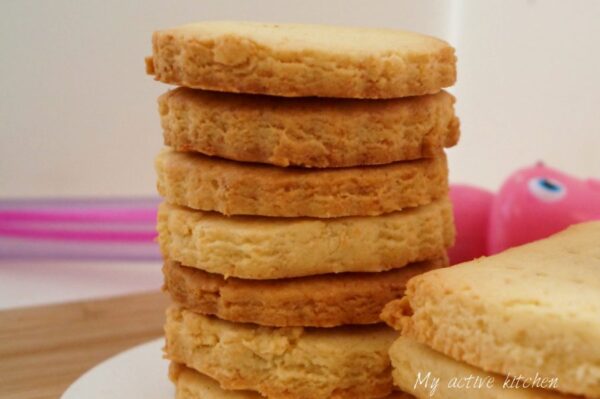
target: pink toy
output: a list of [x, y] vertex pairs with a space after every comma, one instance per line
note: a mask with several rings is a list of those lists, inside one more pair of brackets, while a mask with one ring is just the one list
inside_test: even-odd
[[544, 238], [573, 224], [589, 220], [600, 220], [600, 180], [575, 178], [538, 163], [536, 166], [519, 170], [507, 179], [497, 195], [477, 188], [460, 185], [452, 185], [451, 191], [457, 228], [457, 244], [450, 252], [451, 263], [455, 264], [481, 256], [494, 254], [511, 247]]
[[487, 234], [489, 227], [490, 212], [494, 196], [490, 191], [466, 185], [457, 185], [453, 184], [450, 190], [450, 196], [453, 203], [454, 215], [457, 233], [455, 245], [449, 251], [450, 263], [454, 264], [473, 259], [487, 254]]

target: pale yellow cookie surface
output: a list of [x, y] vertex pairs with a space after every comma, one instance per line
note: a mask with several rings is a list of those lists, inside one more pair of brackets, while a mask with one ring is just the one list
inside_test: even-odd
[[444, 148], [454, 146], [459, 138], [459, 122], [454, 112], [454, 97], [443, 90], [437, 94], [390, 100], [352, 100], [305, 98], [285, 98], [212, 92], [182, 88], [176, 88], [159, 97], [159, 108], [165, 144], [178, 151], [192, 151], [238, 161], [265, 163], [281, 166], [297, 165], [307, 167], [341, 167], [382, 164], [435, 156]]
[[436, 270], [415, 277], [408, 282], [405, 298], [389, 303], [383, 311], [383, 318], [406, 335], [447, 355], [485, 370], [507, 375], [558, 377], [558, 391], [600, 399], [600, 222], [590, 222], [575, 226], [544, 240], [511, 249], [497, 255], [480, 259], [449, 268]]
[[454, 229], [451, 203], [446, 197], [424, 206], [378, 216], [323, 219], [303, 218], [280, 218], [237, 216], [228, 217], [212, 212], [196, 211], [164, 203], [159, 207], [158, 218], [159, 245], [165, 258], [212, 273], [248, 279], [272, 279], [345, 272], [376, 272], [403, 267], [410, 263], [433, 259], [445, 255], [446, 249], [454, 243]]
[[385, 325], [362, 327], [341, 327], [329, 329], [279, 328], [262, 327], [251, 324], [232, 323], [173, 307], [167, 311], [165, 355], [172, 361], [183, 364], [215, 379], [224, 389], [243, 389], [257, 391], [270, 398], [300, 399], [353, 398], [382, 398], [392, 393], [392, 382], [390, 361], [387, 352], [397, 333]]
[[[392, 373], [395, 386], [404, 391], [409, 392], [419, 399], [565, 399], [581, 398], [563, 394], [547, 389], [553, 386], [553, 380], [522, 380], [518, 386], [516, 381], [501, 375], [489, 373], [459, 361], [454, 360], [425, 346], [407, 337], [400, 337], [394, 343], [389, 351], [393, 369]], [[535, 383], [537, 389], [530, 386]]]
[[376, 166], [335, 169], [314, 169], [288, 168], [235, 162], [201, 155], [164, 150], [160, 153], [155, 162], [158, 179], [157, 187], [160, 194], [170, 203], [206, 211], [215, 211], [227, 215], [248, 215], [290, 217], [306, 216], [323, 218], [378, 215], [427, 204], [448, 194], [448, 173], [446, 157], [442, 152], [434, 158]]
[[420, 34], [396, 30], [340, 27], [315, 25], [275, 24], [222, 21], [208, 21], [158, 31], [153, 34], [153, 55], [146, 60], [147, 72], [160, 81], [181, 86], [219, 91], [264, 94], [292, 97], [303, 96], [360, 98], [394, 98], [434, 93], [453, 84], [456, 78], [456, 60], [453, 48], [441, 40]]

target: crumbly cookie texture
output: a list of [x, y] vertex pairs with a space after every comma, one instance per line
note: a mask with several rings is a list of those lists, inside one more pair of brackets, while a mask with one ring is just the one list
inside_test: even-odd
[[341, 398], [381, 398], [392, 393], [392, 382], [390, 362], [387, 352], [397, 333], [385, 325], [341, 327], [330, 329], [278, 328], [262, 327], [251, 324], [233, 323], [202, 315], [172, 306], [167, 312], [165, 355], [172, 361], [183, 364], [217, 380], [223, 389], [244, 389], [256, 391], [270, 398], [300, 399]]
[[146, 71], [160, 81], [186, 87], [228, 92], [264, 94], [291, 97], [392, 98], [430, 94], [452, 85], [456, 79], [456, 60], [454, 49], [444, 41], [416, 33], [395, 30], [306, 25], [218, 21], [191, 24], [155, 32], [152, 39], [153, 55], [146, 59]]
[[298, 218], [277, 218], [238, 216], [228, 217], [212, 212], [197, 211], [164, 203], [158, 208], [158, 240], [164, 257], [212, 273], [248, 279], [273, 279], [345, 272], [377, 272], [406, 266], [410, 263], [428, 260], [443, 256], [454, 241], [454, 229], [451, 203], [446, 197], [424, 206], [379, 216], [324, 219]]
[[[577, 396], [562, 394], [549, 389], [552, 385], [552, 380], [537, 381], [535, 387], [531, 387], [533, 381], [524, 380], [516, 389], [516, 382], [505, 376], [486, 372], [463, 362], [457, 361], [431, 349], [407, 337], [400, 337], [392, 345], [389, 352], [393, 368], [392, 374], [395, 386], [404, 391], [412, 393], [415, 397], [423, 399], [433, 398], [444, 399], [583, 399]], [[530, 385], [524, 387], [525, 383]]]
[[257, 392], [246, 390], [226, 390], [220, 387], [216, 381], [207, 376], [185, 366], [185, 365], [177, 363], [171, 363], [169, 369], [169, 376], [171, 380], [175, 385], [176, 389], [176, 394], [175, 399], [262, 399], [265, 398]]
[[407, 336], [453, 358], [486, 370], [506, 375], [533, 377], [537, 374], [542, 377], [559, 377], [557, 391], [600, 399], [600, 278], [600, 222], [590, 222], [573, 226], [566, 230], [547, 239], [508, 250], [498, 255], [480, 259], [449, 268], [436, 270], [412, 278], [408, 283], [405, 298], [392, 302], [385, 307], [382, 316], [384, 320]]
[[227, 215], [249, 215], [291, 217], [307, 216], [322, 218], [378, 215], [427, 204], [448, 194], [448, 173], [446, 157], [442, 152], [435, 158], [377, 166], [334, 169], [311, 170], [234, 162], [200, 155], [163, 150], [155, 161], [158, 178], [157, 187], [160, 194], [170, 203], [204, 211], [215, 211]]
[[[176, 387], [176, 399], [264, 399], [259, 393], [247, 390], [225, 390], [214, 380], [209, 377], [178, 363], [171, 363], [170, 368], [170, 377]], [[414, 399], [414, 397], [402, 392], [396, 391], [385, 397], [385, 399]], [[342, 399], [350, 399], [352, 398], [347, 396]], [[337, 398], [341, 399], [338, 395], [331, 398]]]
[[263, 163], [281, 166], [299, 166], [324, 168], [382, 164], [436, 156], [445, 147], [455, 146], [460, 136], [459, 121], [454, 112], [454, 97], [445, 91], [430, 95], [388, 100], [349, 100], [317, 98], [287, 98], [212, 92], [179, 87], [161, 96], [158, 101], [165, 144], [178, 151], [192, 151], [238, 161]]
[[248, 322], [266, 326], [283, 327], [299, 326], [312, 327], [330, 327], [355, 324], [373, 324], [381, 321], [379, 316], [385, 304], [402, 296], [404, 292], [406, 281], [414, 275], [448, 265], [447, 257], [434, 260], [413, 264], [406, 267], [385, 272], [373, 273], [352, 273], [330, 274], [287, 279], [269, 280], [246, 280], [233, 277], [226, 279], [221, 275], [208, 273], [196, 268], [186, 267], [175, 261], [165, 261], [163, 268], [165, 279], [164, 288], [176, 303], [185, 308], [198, 313], [214, 315], [221, 319], [237, 322]]

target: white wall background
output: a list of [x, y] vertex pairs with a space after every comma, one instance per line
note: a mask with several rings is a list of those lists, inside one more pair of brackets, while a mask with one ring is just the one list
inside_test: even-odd
[[161, 148], [161, 133], [154, 99], [168, 87], [145, 76], [143, 60], [149, 53], [152, 30], [204, 19], [235, 19], [277, 22], [321, 23], [405, 28], [445, 38], [457, 48], [459, 59], [459, 82], [455, 88], [463, 129], [462, 143], [451, 151], [452, 182], [469, 182], [494, 189], [514, 169], [541, 160], [580, 176], [600, 175], [600, 0], [428, 0], [334, 1], [312, 0], [279, 1], [185, 0], [174, 1], [70, 0], [1, 0], [0, 11], [0, 197], [154, 195], [153, 155]]

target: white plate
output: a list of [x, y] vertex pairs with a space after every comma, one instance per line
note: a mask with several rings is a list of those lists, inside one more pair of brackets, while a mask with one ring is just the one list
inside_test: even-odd
[[132, 399], [136, 398], [151, 399], [170, 399], [174, 397], [174, 388], [168, 377], [168, 362], [162, 358], [162, 348], [165, 340], [161, 338], [138, 346], [123, 352], [101, 363], [85, 373], [66, 390], [60, 399]]

